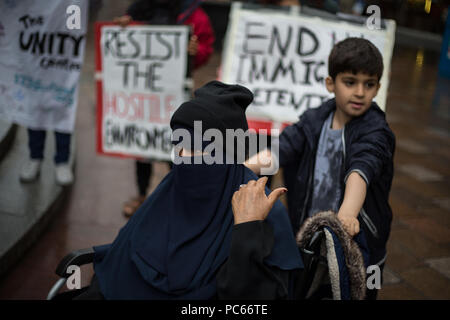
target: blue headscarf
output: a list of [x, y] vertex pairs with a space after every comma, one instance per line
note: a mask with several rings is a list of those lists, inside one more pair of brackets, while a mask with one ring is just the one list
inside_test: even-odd
[[[195, 164], [175, 164], [173, 168], [120, 232], [113, 244], [94, 248], [96, 252], [94, 267], [102, 293], [106, 299], [210, 299], [216, 296], [216, 274], [221, 265], [226, 261], [230, 249], [233, 218], [231, 198], [240, 185], [257, 179], [256, 175], [243, 165], [235, 164]], [[290, 270], [303, 267], [300, 255], [293, 236], [287, 213], [281, 202], [277, 201], [266, 220], [272, 227], [274, 232], [274, 246], [272, 252], [265, 260], [266, 264], [286, 270]]]

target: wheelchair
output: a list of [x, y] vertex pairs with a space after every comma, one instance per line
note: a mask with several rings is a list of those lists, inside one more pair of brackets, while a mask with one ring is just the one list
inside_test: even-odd
[[77, 250], [70, 253], [63, 258], [58, 265], [55, 271], [56, 274], [60, 277], [52, 287], [49, 292], [47, 296], [46, 300], [67, 299], [73, 298], [85, 290], [86, 289], [79, 289], [79, 291], [75, 291], [62, 294], [59, 293], [61, 288], [66, 284], [67, 280], [71, 275], [68, 271], [70, 266], [76, 266], [80, 267], [87, 264], [93, 263], [95, 252], [93, 248], [87, 248], [85, 249]]
[[[319, 230], [313, 236], [305, 248], [298, 248], [303, 259], [304, 269], [294, 276], [294, 285], [295, 299], [309, 299], [313, 300], [322, 299], [324, 295], [324, 288], [311, 292], [311, 288], [319, 270], [322, 275], [327, 266], [327, 260], [321, 253], [321, 245], [324, 238], [324, 234], [323, 230]], [[46, 300], [69, 300], [75, 298], [87, 290], [88, 287], [60, 293], [61, 288], [65, 285], [68, 279], [72, 275], [68, 271], [69, 267], [74, 266], [80, 267], [88, 264], [93, 263], [95, 252], [93, 247], [74, 251], [65, 256], [58, 265], [55, 272], [60, 278], [56, 282], [49, 291]]]

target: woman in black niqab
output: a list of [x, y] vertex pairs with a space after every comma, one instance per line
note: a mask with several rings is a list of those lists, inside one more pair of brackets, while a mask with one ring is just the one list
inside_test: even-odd
[[[229, 254], [234, 221], [231, 203], [232, 196], [239, 187], [251, 180], [257, 180], [257, 176], [242, 164], [207, 164], [203, 162], [197, 165], [193, 156], [191, 163], [174, 164], [173, 168], [128, 222], [111, 245], [95, 247], [96, 253], [94, 267], [100, 289], [105, 299], [211, 299], [217, 297], [216, 275], [221, 267], [226, 261]], [[194, 120], [202, 120], [205, 129], [214, 128], [224, 131], [229, 128], [248, 130], [244, 111], [254, 96], [245, 88], [237, 85], [232, 86], [213, 81], [196, 91], [194, 99], [185, 103], [173, 114], [171, 128], [180, 127], [192, 130]], [[273, 229], [274, 241], [272, 250], [264, 260], [265, 264], [285, 270], [291, 270], [303, 267], [302, 262], [291, 229], [287, 212], [278, 200], [265, 220]]]

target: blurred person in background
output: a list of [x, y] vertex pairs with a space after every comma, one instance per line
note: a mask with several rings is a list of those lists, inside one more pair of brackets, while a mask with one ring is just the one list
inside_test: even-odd
[[[137, 21], [155, 25], [189, 25], [192, 29], [192, 34], [188, 46], [188, 53], [194, 70], [202, 66], [206, 63], [213, 52], [213, 46], [215, 37], [209, 17], [201, 7], [201, 0], [139, 0], [130, 5], [125, 15], [114, 19], [115, 22], [124, 27], [133, 21]], [[150, 158], [149, 159], [136, 160], [136, 177], [138, 189], [138, 195], [125, 202], [123, 208], [123, 214], [127, 217], [131, 217], [134, 213], [145, 200], [153, 171], [153, 162]], [[172, 163], [168, 163], [170, 167]]]
[[[44, 130], [27, 128], [28, 136], [29, 158], [22, 168], [20, 174], [20, 180], [23, 182], [31, 182], [35, 181], [39, 174], [44, 156], [44, 149], [46, 137], [46, 131]], [[54, 157], [56, 180], [59, 185], [66, 186], [72, 184], [74, 179], [72, 170], [69, 163], [71, 138], [71, 133], [56, 132], [54, 132], [56, 143], [56, 152]]]

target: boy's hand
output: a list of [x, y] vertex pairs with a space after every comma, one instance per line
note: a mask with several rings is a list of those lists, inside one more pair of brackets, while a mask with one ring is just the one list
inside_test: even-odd
[[360, 230], [359, 221], [356, 219], [364, 203], [366, 194], [366, 188], [367, 188], [365, 180], [362, 178], [358, 172], [351, 172], [347, 180], [345, 190], [344, 199], [338, 212], [338, 218], [341, 222], [348, 233], [352, 237], [357, 234]]
[[338, 218], [341, 222], [342, 223], [344, 228], [351, 237], [352, 237], [359, 233], [360, 229], [359, 223], [358, 219], [352, 216], [340, 213], [339, 215], [338, 213]]
[[268, 178], [266, 177], [262, 177], [256, 181], [254, 180], [249, 181], [247, 185], [241, 185], [240, 189], [233, 194], [232, 201], [232, 206], [234, 218], [234, 225], [257, 220], [264, 220], [267, 216], [278, 197], [288, 190], [285, 188], [278, 188], [274, 190], [267, 197], [265, 193], [265, 188]]

